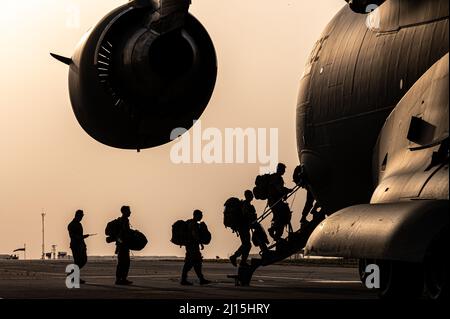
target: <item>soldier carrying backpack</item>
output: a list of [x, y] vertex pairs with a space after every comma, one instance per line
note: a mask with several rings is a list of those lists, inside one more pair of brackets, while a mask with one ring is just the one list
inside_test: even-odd
[[208, 245], [211, 241], [211, 234], [204, 222], [200, 223], [203, 217], [203, 213], [199, 210], [195, 210], [192, 219], [186, 221], [180, 220], [173, 224], [172, 229], [172, 237], [171, 242], [177, 245], [185, 246], [186, 250], [185, 263], [183, 267], [180, 285], [192, 285], [192, 283], [187, 280], [188, 273], [193, 267], [198, 277], [201, 285], [205, 285], [211, 283], [210, 281], [205, 279], [202, 273], [202, 262], [203, 258], [201, 252], [204, 248], [204, 245]]
[[146, 246], [147, 242], [145, 235], [138, 231], [130, 228], [129, 218], [131, 214], [130, 206], [122, 206], [121, 209], [122, 216], [108, 223], [105, 229], [106, 241], [109, 243], [116, 242], [116, 250], [115, 252], [118, 256], [118, 262], [116, 272], [116, 285], [130, 285], [133, 283], [127, 279], [130, 266], [130, 250], [141, 250]]
[[326, 215], [325, 210], [321, 207], [320, 203], [316, 200], [311, 190], [310, 184], [305, 171], [305, 167], [302, 165], [298, 165], [294, 171], [293, 176], [293, 180], [298, 187], [305, 189], [307, 193], [306, 197], [306, 201], [303, 210], [302, 210], [300, 223], [302, 229], [310, 223], [307, 219], [308, 215], [312, 215], [314, 220], [323, 220]]
[[280, 162], [277, 167], [276, 173], [272, 174], [270, 180], [267, 201], [268, 199], [268, 206], [271, 207], [273, 214], [273, 218], [271, 228], [268, 229], [270, 236], [276, 241], [280, 240], [283, 234], [284, 227], [290, 224], [291, 218], [291, 212], [289, 206], [285, 201], [289, 193], [293, 191], [293, 190], [285, 187], [284, 184], [283, 176], [286, 170], [286, 165]]
[[236, 225], [235, 230], [239, 236], [241, 241], [241, 245], [238, 249], [230, 258], [230, 261], [236, 268], [237, 264], [237, 258], [241, 256], [240, 266], [248, 266], [247, 261], [251, 248], [251, 238], [250, 231], [252, 224], [256, 221], [257, 217], [256, 211], [255, 207], [251, 203], [254, 198], [252, 191], [246, 190], [244, 194], [246, 199], [240, 203], [240, 211], [236, 218]]

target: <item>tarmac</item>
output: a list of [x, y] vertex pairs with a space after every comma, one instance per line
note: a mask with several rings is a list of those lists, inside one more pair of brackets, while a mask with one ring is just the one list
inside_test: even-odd
[[135, 282], [130, 286], [114, 286], [116, 260], [90, 260], [80, 276], [88, 282], [77, 289], [67, 289], [66, 284], [66, 275], [65, 270], [70, 261], [50, 260], [42, 261], [38, 260], [32, 261], [6, 260], [0, 262], [0, 299], [145, 299], [149, 300], [160, 299], [297, 299], [376, 299], [376, 293], [365, 288], [359, 280], [358, 271], [356, 265], [323, 265], [303, 263], [284, 263], [258, 268], [249, 287], [235, 286], [235, 280], [226, 276], [236, 274], [237, 269], [227, 262], [205, 262], [203, 268], [204, 276], [214, 283], [206, 286], [200, 286], [192, 270], [189, 279], [194, 282], [194, 286], [182, 286], [178, 283], [183, 264], [182, 260], [170, 261], [132, 260], [129, 279]]

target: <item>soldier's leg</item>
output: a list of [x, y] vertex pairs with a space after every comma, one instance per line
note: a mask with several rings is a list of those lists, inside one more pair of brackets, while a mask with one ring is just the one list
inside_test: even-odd
[[[241, 257], [242, 255], [242, 261], [247, 259], [248, 255], [247, 249], [248, 249], [247, 244], [248, 241], [250, 241], [249, 236], [249, 234], [247, 239], [246, 229], [239, 229], [239, 236], [241, 243], [240, 247], [238, 249], [234, 254], [230, 256], [230, 260], [233, 265], [233, 266], [237, 266], [237, 258]], [[246, 256], [243, 255], [247, 254]], [[251, 250], [251, 245], [250, 248]]]
[[267, 206], [271, 208], [272, 214], [272, 221], [271, 225], [268, 229], [268, 234], [269, 232], [270, 237], [274, 238], [274, 236], [275, 230], [274, 225], [277, 218], [275, 201], [269, 199], [267, 205]]
[[188, 273], [192, 268], [193, 266], [191, 253], [190, 252], [186, 252], [185, 260], [182, 272], [181, 282], [185, 282], [187, 281]]
[[87, 252], [86, 247], [82, 247], [80, 257], [79, 263], [78, 265], [81, 270], [86, 264], [87, 262]]
[[85, 248], [83, 251], [83, 247], [78, 246], [76, 247], [71, 247], [74, 261], [74, 264], [78, 266], [80, 270], [86, 263], [86, 258], [87, 260]]
[[278, 224], [280, 225], [277, 225], [275, 234], [275, 238], [273, 239], [277, 240], [281, 239], [282, 236], [284, 231], [284, 225]]
[[242, 242], [241, 245], [232, 256], [235, 258], [237, 258], [241, 256], [242, 254]]
[[251, 248], [250, 229], [243, 231], [239, 234], [241, 234], [241, 240], [242, 244], [240, 250], [241, 248], [241, 253], [242, 257], [241, 260], [241, 264], [245, 264], [247, 261]]
[[204, 279], [204, 277], [202, 273], [202, 261], [196, 261], [193, 266], [196, 274], [200, 281], [203, 281]]
[[71, 247], [73, 259], [73, 263], [79, 267], [79, 253], [77, 247]]
[[259, 246], [260, 250], [263, 252], [269, 251], [268, 250], [268, 248], [266, 243], [261, 243]]
[[194, 264], [194, 268], [201, 285], [206, 285], [211, 283], [212, 282], [206, 279], [205, 278], [202, 272], [202, 261], [201, 256], [200, 254], [200, 259], [195, 262]]
[[187, 280], [188, 272], [192, 269], [192, 265], [191, 262], [186, 260], [183, 267], [182, 274], [182, 280]]
[[[74, 261], [74, 264], [81, 270], [82, 267], [86, 264], [87, 258], [85, 255], [86, 253], [85, 248], [84, 250], [79, 247], [71, 247], [72, 252]], [[80, 283], [83, 284], [86, 282], [84, 280], [80, 278]], [[73, 274], [73, 270], [72, 272], [67, 274], [67, 276]]]
[[232, 256], [235, 260], [236, 259], [242, 255], [244, 250], [243, 244], [244, 246], [243, 234], [242, 235], [240, 230], [239, 233], [241, 244], [240, 246]]
[[129, 249], [125, 249], [124, 252], [124, 259], [123, 264], [124, 262], [123, 269], [123, 277], [125, 280], [127, 279], [130, 267], [130, 251]]
[[257, 224], [252, 227], [254, 227], [254, 231], [253, 235], [255, 239], [255, 244], [262, 252], [267, 251], [267, 244], [269, 243], [268, 240], [267, 236], [261, 224]]
[[273, 218], [271, 228], [269, 231], [270, 236], [276, 241], [280, 239], [283, 233], [284, 226], [283, 223], [283, 210], [282, 203], [278, 203], [272, 207], [273, 214]]
[[198, 250], [196, 250], [192, 252], [191, 259], [192, 265], [194, 268], [196, 274], [200, 281], [200, 284], [205, 284], [210, 283], [204, 277], [203, 273], [202, 272], [202, 256], [200, 251]]
[[119, 247], [118, 252], [118, 262], [117, 266], [116, 275], [117, 280], [126, 280], [128, 274], [130, 263], [130, 259], [129, 250], [123, 247]]

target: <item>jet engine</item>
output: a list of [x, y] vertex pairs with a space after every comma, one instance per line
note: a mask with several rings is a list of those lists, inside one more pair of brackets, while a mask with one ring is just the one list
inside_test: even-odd
[[172, 130], [179, 127], [189, 129], [201, 115], [208, 104], [214, 90], [217, 73], [217, 60], [214, 46], [210, 37], [200, 22], [188, 13], [190, 0], [135, 0], [112, 11], [83, 37], [71, 59], [52, 54], [58, 60], [69, 65], [69, 88], [72, 107], [78, 121], [84, 130], [94, 139], [109, 146], [124, 149], [143, 149], [158, 146], [169, 142]]

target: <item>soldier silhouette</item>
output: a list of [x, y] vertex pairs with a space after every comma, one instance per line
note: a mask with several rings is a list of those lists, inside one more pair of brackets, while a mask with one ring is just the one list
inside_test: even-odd
[[257, 219], [256, 209], [252, 204], [254, 197], [252, 191], [246, 190], [244, 194], [245, 199], [242, 203], [242, 218], [237, 229], [237, 232], [239, 236], [241, 241], [241, 245], [238, 249], [230, 258], [231, 263], [235, 266], [237, 266], [236, 261], [238, 257], [242, 257], [241, 258], [240, 266], [248, 266], [247, 261], [251, 248], [251, 236], [250, 231], [252, 223]]
[[126, 242], [126, 237], [130, 231], [130, 227], [129, 218], [131, 215], [131, 211], [129, 206], [122, 206], [121, 209], [122, 216], [118, 220], [118, 233], [116, 243], [116, 252], [118, 260], [116, 272], [116, 285], [130, 285], [133, 283], [127, 279], [129, 271], [130, 265], [130, 250]]
[[284, 228], [286, 225], [290, 224], [291, 217], [291, 213], [288, 204], [284, 201], [287, 196], [292, 190], [284, 186], [283, 176], [286, 170], [286, 165], [280, 162], [277, 167], [276, 173], [272, 174], [270, 180], [268, 196], [268, 206], [272, 208], [273, 216], [272, 224], [268, 231], [272, 238], [277, 241], [280, 240], [283, 234]]
[[[68, 230], [70, 238], [70, 247], [72, 251], [74, 262], [74, 264], [78, 266], [80, 270], [86, 265], [87, 261], [87, 248], [84, 239], [88, 238], [91, 235], [84, 235], [82, 226], [81, 222], [84, 216], [83, 210], [77, 210], [74, 219], [70, 222], [68, 226]], [[83, 284], [86, 282], [80, 278], [80, 283]]]
[[203, 217], [203, 213], [199, 210], [195, 210], [193, 213], [193, 218], [187, 221], [188, 235], [186, 246], [185, 244], [186, 249], [185, 262], [183, 267], [181, 281], [181, 285], [187, 285], [189, 286], [193, 284], [187, 280], [189, 272], [193, 267], [200, 282], [201, 285], [205, 285], [211, 283], [210, 281], [205, 279], [202, 273], [202, 255], [200, 249], [201, 246], [203, 250], [203, 245], [201, 244], [200, 237], [199, 223]]

